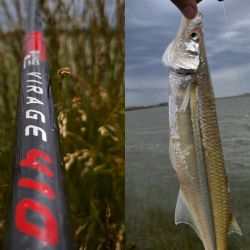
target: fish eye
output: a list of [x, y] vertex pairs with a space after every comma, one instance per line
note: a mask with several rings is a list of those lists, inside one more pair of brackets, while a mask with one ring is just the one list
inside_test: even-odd
[[192, 32], [190, 35], [190, 39], [194, 41], [200, 40], [199, 39], [199, 34], [196, 32]]

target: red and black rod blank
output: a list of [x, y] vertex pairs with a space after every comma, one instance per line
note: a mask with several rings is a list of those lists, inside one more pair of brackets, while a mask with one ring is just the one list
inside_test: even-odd
[[23, 49], [24, 53], [23, 59], [22, 72], [16, 123], [16, 140], [14, 172], [12, 186], [13, 184], [8, 220], [5, 243], [5, 250], [73, 250], [73, 236], [69, 211], [64, 190], [64, 177], [62, 161], [59, 150], [58, 135], [58, 130], [51, 91], [49, 72], [46, 53], [45, 41], [41, 29], [41, 21], [38, 10], [39, 6], [37, 0], [25, 1], [28, 5], [28, 15]]

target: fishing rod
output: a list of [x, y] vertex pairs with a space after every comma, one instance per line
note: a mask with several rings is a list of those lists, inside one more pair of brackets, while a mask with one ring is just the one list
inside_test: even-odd
[[59, 145], [58, 130], [51, 90], [49, 68], [47, 60], [46, 47], [41, 25], [41, 18], [39, 12], [39, 0], [28, 0], [27, 20], [23, 45], [23, 54], [22, 74], [19, 92], [19, 97], [17, 114], [16, 119], [16, 129], [15, 154], [12, 185], [12, 193], [10, 203], [10, 208], [7, 221], [7, 228], [5, 238], [4, 250], [70, 250], [74, 249], [73, 237], [73, 233], [67, 200], [64, 189], [64, 176], [62, 159], [59, 150]]

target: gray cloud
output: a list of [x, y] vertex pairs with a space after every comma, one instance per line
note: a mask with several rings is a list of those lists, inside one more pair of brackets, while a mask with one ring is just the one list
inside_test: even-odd
[[[126, 88], [130, 90], [126, 94], [126, 105], [135, 105], [148, 104], [167, 101], [167, 72], [161, 62], [161, 58], [166, 46], [170, 43], [177, 31], [180, 21], [180, 14], [176, 7], [168, 0], [126, 0]], [[203, 13], [205, 25], [205, 32], [207, 53], [216, 95], [219, 97], [227, 95], [237, 95], [242, 91], [249, 92], [250, 58], [250, 4], [248, 0], [244, 0], [238, 1], [228, 0], [224, 2], [226, 6], [229, 18], [228, 23], [226, 23], [221, 2], [204, 0], [199, 5], [199, 9]], [[238, 65], [243, 88], [239, 87], [239, 81], [236, 70]], [[232, 77], [223, 77], [223, 75], [230, 76]], [[138, 90], [133, 92], [133, 88]], [[157, 90], [152, 91], [153, 87]], [[229, 38], [229, 30], [231, 35]], [[159, 92], [159, 88], [163, 90]]]

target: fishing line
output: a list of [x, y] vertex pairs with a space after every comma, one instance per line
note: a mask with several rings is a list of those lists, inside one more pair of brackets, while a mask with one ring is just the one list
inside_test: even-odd
[[110, 20], [111, 25], [112, 24], [114, 17], [116, 4], [119, 4], [114, 1], [116, 0], [112, 0], [111, 3], [112, 4], [109, 16]]
[[[244, 88], [242, 80], [240, 74], [239, 66], [239, 62], [237, 54], [235, 56], [235, 61], [236, 67], [235, 65], [236, 74], [237, 74], [240, 85], [240, 88], [243, 95], [244, 93]], [[230, 19], [228, 14], [227, 13], [226, 8], [223, 0], [222, 2], [223, 10], [225, 18], [226, 23], [230, 29]], [[230, 30], [227, 31], [229, 39], [231, 43], [232, 49], [234, 44], [233, 41], [232, 33], [230, 31]]]

